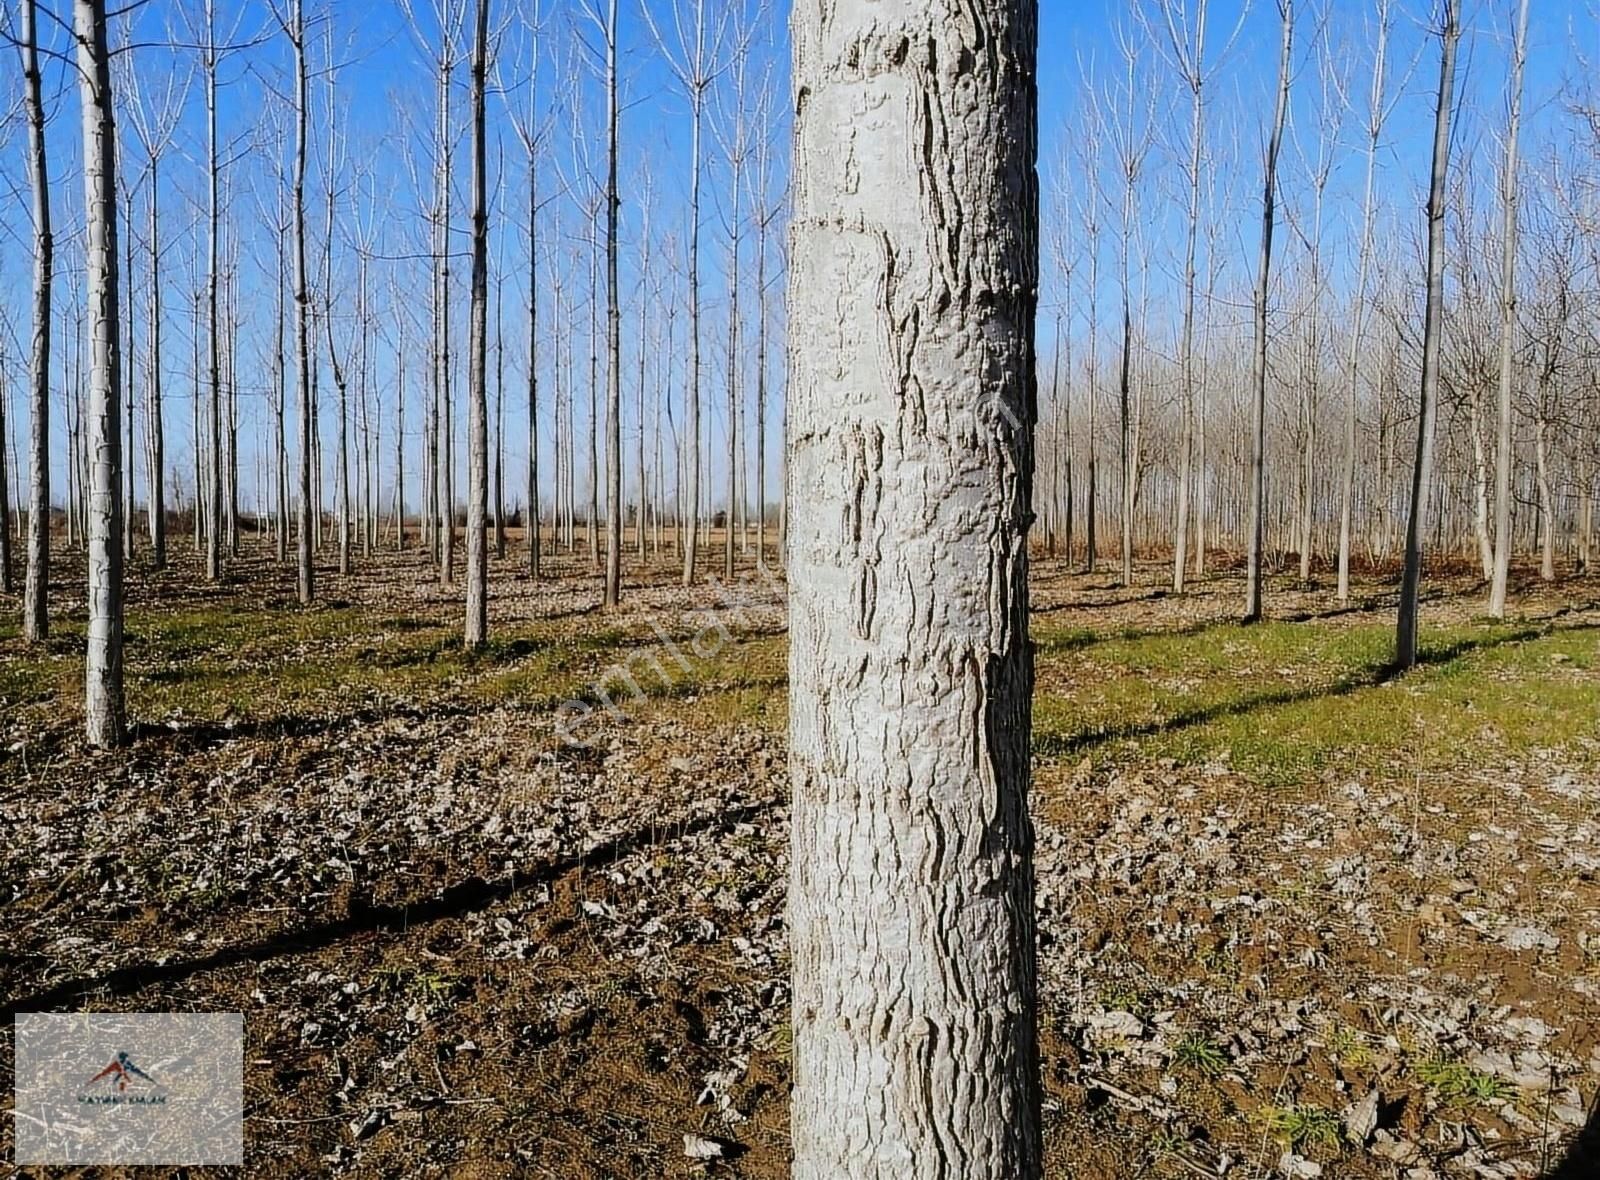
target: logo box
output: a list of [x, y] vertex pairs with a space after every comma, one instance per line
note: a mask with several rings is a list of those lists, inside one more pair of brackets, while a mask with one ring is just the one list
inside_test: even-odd
[[243, 1018], [241, 1013], [26, 1013], [15, 1016], [15, 1163], [20, 1164], [238, 1165], [243, 1163], [242, 1111]]

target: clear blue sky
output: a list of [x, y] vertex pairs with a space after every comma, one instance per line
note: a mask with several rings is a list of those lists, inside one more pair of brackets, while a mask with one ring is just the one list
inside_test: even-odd
[[[375, 252], [400, 259], [376, 265], [374, 300], [385, 341], [377, 346], [372, 380], [383, 401], [381, 463], [392, 463], [393, 326], [401, 309], [416, 324], [426, 324], [428, 286], [423, 262], [404, 259], [426, 247], [413, 176], [428, 186], [435, 90], [423, 46], [437, 30], [411, 31], [394, 4], [335, 0], [331, 13], [341, 124], [348, 129], [333, 277], [337, 304], [348, 310], [353, 297], [354, 223], [370, 224]], [[1140, 47], [1139, 95], [1147, 97], [1153, 143], [1139, 202], [1153, 290], [1150, 331], [1158, 348], [1172, 318], [1171, 279], [1181, 242], [1181, 177], [1170, 153], [1185, 144], [1186, 108], [1161, 53], [1130, 16], [1129, 0], [1043, 0], [1040, 17], [1040, 124], [1046, 243], [1067, 228], [1056, 186], [1065, 175], [1082, 191], [1081, 134], [1089, 74], [1104, 92], [1119, 83], [1124, 35]], [[273, 199], [275, 180], [263, 118], [275, 109], [289, 55], [263, 0], [218, 0], [219, 23], [248, 46], [226, 57], [219, 123], [231, 156], [228, 220], [241, 257], [239, 364], [243, 482], [250, 503], [265, 413], [273, 308], [270, 265], [277, 245], [258, 210]], [[624, 80], [624, 389], [627, 433], [638, 430], [632, 399], [638, 365], [639, 248], [645, 176], [652, 181], [653, 271], [665, 277], [663, 227], [671, 227], [680, 255], [686, 221], [688, 119], [686, 106], [636, 3], [623, 3], [621, 14]], [[1227, 289], [1244, 283], [1257, 221], [1255, 199], [1263, 122], [1276, 66], [1278, 15], [1275, 0], [1254, 0], [1213, 83], [1207, 132], [1218, 146], [1212, 198]], [[167, 255], [168, 458], [188, 484], [192, 262], [205, 153], [198, 76], [161, 185]], [[508, 500], [520, 499], [525, 458], [526, 170], [520, 144], [491, 98], [491, 184], [498, 182], [492, 255], [504, 269]], [[539, 185], [546, 194], [585, 187], [573, 130], [584, 127], [592, 160], [601, 160], [599, 88], [580, 35], [593, 43], [593, 27], [576, 3], [545, 0], [540, 78], [551, 133]], [[1436, 45], [1426, 37], [1427, 0], [1401, 0], [1391, 61], [1399, 96], [1382, 157], [1383, 217], [1402, 243], [1416, 230], [1437, 66]], [[1371, 6], [1354, 0], [1333, 0], [1315, 12], [1302, 1], [1291, 138], [1283, 178], [1288, 214], [1303, 213], [1306, 153], [1313, 153], [1325, 73], [1343, 74], [1358, 106], [1365, 100]], [[1483, 192], [1492, 182], [1501, 118], [1511, 0], [1467, 0], [1459, 163]], [[703, 398], [711, 455], [725, 451], [728, 169], [709, 127], [703, 245], [708, 287]], [[1575, 5], [1537, 5], [1529, 75], [1529, 144], [1534, 160], [1562, 118], [1562, 85], [1577, 75], [1579, 52], [1600, 49], [1594, 21]], [[81, 222], [81, 186], [76, 168], [77, 102], [64, 69], [53, 63], [46, 73], [54, 114], [50, 127], [54, 207], [62, 265], [56, 307], [70, 307], [77, 278], [68, 232]], [[577, 300], [574, 351], [580, 432], [587, 414], [587, 257], [579, 201], [558, 196], [540, 213], [544, 274], [560, 265]], [[26, 430], [16, 347], [27, 310], [27, 222], [9, 215], [0, 234], [0, 269], [12, 432]], [[765, 130], [774, 146], [775, 192], [787, 166], [787, 9], [747, 9], [754, 39], [748, 79], [769, 78], [777, 99]], [[1328, 205], [1327, 253], [1337, 277], [1347, 262], [1358, 172], [1355, 120], [1344, 118]], [[776, 494], [782, 330], [781, 279], [771, 289], [769, 500]], [[527, 60], [523, 7], [501, 11], [500, 73], [523, 102]], [[185, 42], [194, 36], [182, 10], [189, 5], [148, 4], [136, 13], [135, 42]], [[0, 135], [0, 171], [11, 210], [24, 210], [21, 129], [14, 112]], [[455, 196], [455, 241], [465, 244], [467, 70], [460, 69], [454, 99], [460, 141]], [[754, 384], [753, 230], [746, 229], [742, 373], [747, 391]], [[195, 66], [195, 53], [147, 47], [133, 51], [133, 65], [153, 86], [170, 71]], [[324, 91], [316, 84], [311, 229], [323, 233]], [[1210, 44], [1216, 54], [1239, 19], [1237, 0], [1212, 0]], [[410, 349], [408, 404], [417, 407], [426, 357], [420, 337]], [[408, 423], [409, 500], [415, 506], [420, 418]], [[548, 394], [553, 314], [546, 286], [540, 349]], [[1042, 303], [1051, 320], [1062, 295], [1048, 249]], [[713, 102], [720, 128], [732, 113], [732, 88], [724, 74]], [[465, 266], [457, 267], [454, 320], [465, 343]], [[21, 78], [5, 71], [0, 109], [13, 112]], [[1080, 282], [1070, 321], [1079, 335], [1087, 329]], [[665, 350], [652, 340], [645, 349], [652, 384]], [[681, 277], [674, 277], [659, 306], [682, 303]], [[1107, 312], [1113, 272], [1108, 240], [1102, 269]], [[137, 350], [143, 366], [145, 295], [140, 289]], [[125, 144], [125, 170], [136, 177], [144, 162]], [[776, 234], [769, 244], [769, 278], [782, 263]], [[323, 398], [324, 439], [332, 438], [331, 396]], [[659, 25], [672, 26], [667, 4], [651, 0]], [[46, 44], [62, 47], [62, 31], [46, 22]], [[136, 281], [145, 283], [146, 263], [136, 255]], [[140, 196], [136, 248], [144, 242]], [[60, 457], [54, 483], [65, 486]]]

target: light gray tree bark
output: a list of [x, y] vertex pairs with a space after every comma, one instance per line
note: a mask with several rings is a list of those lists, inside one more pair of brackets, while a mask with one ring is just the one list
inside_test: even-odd
[[485, 99], [488, 48], [488, 0], [477, 0], [471, 68], [471, 166], [472, 238], [469, 340], [468, 440], [469, 458], [467, 522], [466, 598], [464, 644], [469, 650], [481, 648], [487, 640], [487, 547], [486, 526], [488, 488], [487, 439], [488, 222], [486, 188]]
[[980, 0], [886, 9], [867, 0], [794, 8], [795, 183], [789, 283], [788, 554], [792, 638], [790, 736], [793, 795], [790, 924], [794, 975], [792, 1136], [795, 1180], [1035, 1180], [1041, 1173], [1028, 752], [1032, 679], [1027, 577], [1036, 382], [1033, 337], [1038, 285], [1035, 52], [1038, 10], [1032, 0]]
[[688, 101], [691, 114], [688, 252], [689, 373], [685, 390], [683, 439], [688, 466], [679, 485], [685, 503], [676, 523], [682, 538], [682, 585], [689, 586], [693, 581], [698, 554], [701, 484], [700, 396], [701, 374], [701, 286], [699, 277], [700, 195], [703, 166], [702, 133], [708, 91], [717, 74], [721, 24], [714, 31], [707, 28], [706, 0], [693, 0], [692, 18], [686, 22], [674, 11], [674, 27], [679, 35], [676, 46], [669, 46], [655, 20], [650, 3], [642, 6], [640, 11]]
[[397, 552], [406, 549], [405, 519], [405, 484], [404, 431], [406, 369], [405, 365], [406, 345], [406, 335], [403, 321], [398, 316], [395, 328], [395, 368], [396, 372], [394, 508], [395, 545]]
[[1182, 388], [1181, 433], [1172, 587], [1176, 593], [1184, 593], [1189, 539], [1190, 492], [1194, 477], [1196, 420], [1196, 367], [1194, 351], [1197, 285], [1197, 253], [1200, 224], [1200, 205], [1205, 136], [1205, 88], [1211, 74], [1206, 57], [1208, 22], [1208, 0], [1197, 0], [1191, 25], [1186, 5], [1172, 0], [1161, 0], [1160, 9], [1170, 59], [1190, 97], [1190, 128], [1185, 174], [1188, 190], [1183, 307], [1180, 354]]
[[756, 561], [759, 569], [766, 569], [766, 504], [767, 380], [769, 327], [767, 257], [771, 227], [783, 208], [783, 198], [771, 194], [772, 148], [770, 137], [764, 132], [771, 120], [771, 89], [764, 80], [756, 115], [758, 134], [755, 150], [754, 176], [756, 239], [757, 346], [756, 351]]
[[1457, 49], [1460, 36], [1459, 0], [1441, 0], [1441, 56], [1428, 208], [1427, 289], [1425, 308], [1421, 383], [1419, 397], [1417, 438], [1406, 533], [1406, 548], [1396, 632], [1396, 667], [1402, 670], [1415, 666], [1418, 652], [1418, 620], [1425, 514], [1431, 503], [1433, 441], [1440, 365], [1446, 200]]
[[0, 341], [0, 593], [10, 594], [13, 589], [12, 558], [12, 467], [15, 451], [7, 446], [9, 435], [6, 411], [10, 401], [10, 393], [6, 378], [4, 348]]
[[29, 365], [30, 441], [30, 476], [28, 506], [28, 557], [23, 602], [23, 634], [30, 643], [42, 642], [48, 635], [47, 599], [50, 555], [49, 417], [51, 304], [54, 261], [54, 243], [50, 211], [49, 178], [45, 136], [45, 118], [38, 61], [35, 0], [19, 0], [21, 49], [28, 136], [28, 165], [34, 238], [33, 317]]
[[88, 612], [85, 694], [86, 737], [91, 747], [119, 747], [127, 738], [123, 686], [123, 554], [121, 546], [121, 446], [118, 397], [121, 388], [117, 224], [117, 149], [104, 0], [74, 0], [74, 20], [82, 120], [86, 226], [85, 256], [90, 348], [88, 432], [89, 463], [88, 558]]
[[1252, 413], [1247, 570], [1244, 622], [1260, 621], [1263, 611], [1263, 565], [1265, 534], [1265, 437], [1268, 325], [1268, 301], [1273, 238], [1276, 215], [1276, 182], [1291, 81], [1294, 16], [1294, 0], [1278, 0], [1281, 25], [1281, 43], [1275, 112], [1268, 143], [1264, 171], [1262, 210], [1262, 231], [1254, 299], [1254, 344], [1252, 356]]
[[223, 507], [222, 489], [220, 333], [219, 312], [219, 215], [219, 178], [220, 166], [217, 137], [217, 70], [219, 51], [216, 40], [214, 0], [205, 0], [203, 17], [205, 25], [202, 59], [207, 136], [207, 278], [206, 295], [208, 335], [208, 416], [207, 527], [205, 535], [205, 576], [207, 581], [218, 581], [222, 570], [221, 540]]
[[323, 241], [322, 292], [322, 318], [325, 344], [337, 396], [336, 501], [336, 534], [339, 574], [346, 577], [351, 571], [350, 531], [352, 517], [349, 444], [350, 423], [348, 354], [341, 360], [335, 335], [335, 313], [333, 245], [337, 221], [336, 199], [346, 166], [338, 123], [336, 95], [337, 72], [333, 60], [331, 30], [328, 35], [327, 58], [324, 70], [327, 98], [327, 155], [324, 179], [326, 203], [326, 231]]
[[506, 548], [506, 518], [504, 492], [504, 355], [503, 310], [504, 267], [502, 254], [496, 265], [495, 302], [495, 412], [492, 515], [496, 557], [504, 560]]
[[165, 468], [162, 369], [162, 346], [161, 255], [159, 241], [159, 175], [158, 156], [152, 154], [149, 173], [150, 186], [148, 218], [150, 273], [148, 400], [148, 428], [150, 452], [150, 477], [148, 516], [153, 568], [165, 568], [166, 558], [164, 473]]
[[316, 507], [313, 497], [314, 415], [311, 370], [310, 294], [308, 284], [305, 215], [305, 192], [308, 132], [308, 78], [303, 0], [291, 0], [288, 33], [294, 56], [296, 132], [292, 198], [299, 461], [298, 484], [297, 593], [300, 604], [309, 605], [315, 597], [313, 554]]
[[1349, 597], [1349, 575], [1355, 481], [1360, 371], [1365, 322], [1368, 278], [1371, 265], [1376, 208], [1375, 179], [1378, 150], [1389, 107], [1384, 103], [1388, 41], [1393, 23], [1392, 0], [1377, 0], [1374, 57], [1370, 92], [1363, 131], [1366, 144], [1361, 233], [1355, 289], [1352, 294], [1349, 350], [1346, 365], [1346, 384], [1337, 579], [1337, 600], [1343, 604]]
[[539, 7], [536, 3], [527, 20], [529, 47], [528, 97], [525, 117], [519, 117], [508, 100], [506, 108], [509, 120], [525, 151], [528, 174], [526, 225], [528, 244], [528, 311], [527, 428], [528, 462], [526, 475], [528, 509], [526, 531], [529, 576], [541, 578], [542, 546], [542, 523], [539, 468], [539, 285], [538, 217], [540, 208], [538, 173], [544, 128], [538, 111], [540, 42], [539, 33]]
[[1529, 6], [1528, 0], [1520, 0], [1513, 46], [1509, 109], [1501, 181], [1502, 212], [1499, 371], [1494, 492], [1494, 528], [1493, 563], [1488, 613], [1497, 620], [1505, 616], [1512, 537], [1512, 451], [1513, 359], [1517, 316], [1516, 271], [1518, 216], [1518, 153]]
[[606, 458], [607, 501], [606, 556], [603, 598], [605, 607], [614, 607], [620, 602], [622, 537], [621, 396], [620, 296], [618, 270], [618, 216], [619, 212], [618, 173], [619, 136], [617, 56], [618, 0], [609, 0], [607, 17], [603, 25], [606, 63], [608, 162], [607, 171], [605, 236], [606, 240], [607, 352]]

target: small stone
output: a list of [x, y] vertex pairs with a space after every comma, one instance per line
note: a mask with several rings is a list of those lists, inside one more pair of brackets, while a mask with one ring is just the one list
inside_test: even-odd
[[1377, 1128], [1379, 1114], [1380, 1096], [1378, 1089], [1374, 1088], [1367, 1092], [1365, 1096], [1348, 1108], [1344, 1115], [1344, 1129], [1346, 1137], [1356, 1146], [1365, 1146], [1372, 1137]]
[[1280, 1173], [1291, 1180], [1315, 1180], [1322, 1175], [1322, 1166], [1293, 1152], [1285, 1152], [1279, 1160], [1278, 1167]]
[[725, 1152], [724, 1147], [720, 1142], [687, 1132], [683, 1137], [685, 1157], [692, 1160], [705, 1161], [723, 1158]]
[[1420, 1155], [1420, 1150], [1415, 1143], [1405, 1139], [1396, 1137], [1381, 1129], [1374, 1132], [1371, 1150], [1374, 1155], [1400, 1165], [1405, 1165], [1416, 1161]]
[[1513, 950], [1556, 950], [1560, 944], [1559, 938], [1539, 928], [1531, 926], [1512, 926], [1506, 928], [1501, 935], [1502, 941], [1507, 948]]

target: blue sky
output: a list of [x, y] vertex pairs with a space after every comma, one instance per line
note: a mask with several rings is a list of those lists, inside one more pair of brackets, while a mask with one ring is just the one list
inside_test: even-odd
[[[333, 280], [344, 333], [352, 326], [355, 192], [363, 193], [376, 253], [396, 260], [374, 264], [376, 310], [386, 341], [377, 347], [371, 378], [383, 404], [381, 461], [387, 473], [392, 452], [393, 326], [400, 312], [426, 323], [425, 265], [411, 258], [427, 241], [412, 176], [428, 185], [435, 89], [423, 46], [437, 31], [407, 29], [397, 4], [335, 0], [331, 12], [340, 122], [347, 134]], [[1153, 142], [1139, 206], [1153, 295], [1148, 330], [1158, 348], [1175, 315], [1171, 280], [1182, 238], [1182, 181], [1171, 154], [1185, 144], [1187, 106], [1123, 0], [1044, 0], [1040, 14], [1040, 128], [1046, 240], [1070, 227], [1054, 189], [1080, 143], [1088, 73], [1106, 88], [1118, 79], [1124, 35], [1140, 44], [1139, 94], [1149, 97]], [[275, 108], [288, 53], [262, 0], [218, 0], [219, 23], [249, 45], [225, 60], [219, 122], [231, 155], [228, 222], [240, 254], [241, 461], [247, 503], [253, 502], [256, 441], [264, 432], [273, 304], [270, 263], [277, 245], [258, 212], [276, 184], [263, 118]], [[643, 180], [652, 179], [653, 274], [667, 283], [649, 323], [660, 324], [663, 306], [682, 303], [681, 275], [663, 280], [669, 228], [681, 253], [686, 222], [688, 118], [686, 104], [634, 2], [621, 9], [626, 111], [623, 118], [625, 432], [635, 432]], [[1276, 68], [1278, 17], [1274, 0], [1254, 0], [1213, 83], [1207, 133], [1220, 148], [1212, 175], [1224, 290], [1242, 287], [1253, 252], [1262, 127]], [[198, 77], [161, 187], [169, 254], [166, 376], [169, 461], [183, 474], [189, 469], [191, 247], [202, 189], [203, 126]], [[491, 98], [491, 184], [498, 183], [491, 257], [504, 271], [508, 499], [520, 499], [526, 435], [526, 167], [519, 143]], [[1398, 243], [1416, 232], [1437, 73], [1437, 46], [1426, 35], [1427, 0], [1400, 0], [1392, 60], [1399, 96], [1381, 159], [1382, 218]], [[592, 25], [578, 4], [545, 0], [540, 77], [551, 131], [539, 187], [547, 194], [582, 184], [572, 130], [583, 126], [594, 161], [601, 156], [598, 82], [577, 34], [593, 39]], [[1282, 185], [1289, 214], [1304, 210], [1304, 153], [1314, 152], [1325, 56], [1364, 100], [1371, 6], [1354, 0], [1333, 0], [1316, 12], [1303, 2], [1290, 140]], [[1488, 193], [1498, 152], [1511, 0], [1467, 0], [1458, 163]], [[706, 294], [704, 403], [710, 455], [725, 451], [729, 171], [710, 126], [702, 233]], [[1536, 5], [1529, 67], [1529, 155], [1559, 132], [1562, 86], [1578, 74], [1580, 47], [1600, 49], [1593, 19], [1577, 3]], [[61, 67], [46, 69], [55, 112], [50, 128], [55, 213], [63, 265], [56, 307], [68, 307], [76, 280], [66, 232], [81, 221], [81, 187], [76, 169], [77, 102]], [[577, 300], [575, 354], [580, 431], [587, 404], [587, 259], [580, 200], [558, 197], [540, 213], [544, 267], [575, 271], [565, 283]], [[786, 7], [743, 8], [752, 41], [748, 78], [769, 78], [776, 98], [768, 124], [777, 192], [788, 160]], [[16, 351], [27, 306], [26, 217], [8, 216], [0, 236], [1, 297], [12, 433], [25, 430]], [[1355, 120], [1347, 118], [1336, 142], [1326, 244], [1335, 297], [1349, 257], [1359, 172]], [[768, 450], [769, 500], [776, 494], [782, 330], [781, 280], [770, 289], [769, 386], [775, 393]], [[500, 75], [523, 102], [527, 35], [521, 7], [501, 11]], [[310, 205], [315, 258], [323, 229], [324, 91], [315, 83]], [[0, 174], [11, 210], [24, 209], [21, 124], [12, 116], [0, 134]], [[151, 4], [138, 11], [132, 37], [143, 43], [189, 38], [179, 5]], [[461, 69], [454, 96], [458, 133], [454, 241], [464, 249], [466, 224], [466, 74]], [[742, 372], [746, 391], [754, 386], [753, 230], [746, 229]], [[135, 49], [134, 66], [151, 82], [194, 63], [192, 51]], [[1237, 0], [1212, 0], [1210, 43], [1216, 52], [1240, 18]], [[1041, 302], [1047, 319], [1061, 303], [1060, 278], [1047, 249]], [[663, 348], [647, 339], [648, 380], [682, 382], [681, 364], [662, 374]], [[419, 338], [410, 349], [408, 402], [415, 408], [426, 357]], [[730, 76], [721, 77], [713, 101], [719, 128], [732, 111]], [[459, 266], [453, 317], [465, 341], [465, 266]], [[1109, 251], [1102, 262], [1102, 316], [1111, 308], [1114, 269]], [[420, 418], [408, 422], [408, 469], [419, 471]], [[1080, 281], [1069, 320], [1076, 335], [1088, 330]], [[11, 111], [20, 79], [6, 71], [0, 109]], [[547, 392], [552, 343], [547, 330], [539, 342]], [[780, 242], [769, 241], [769, 278], [780, 272]], [[332, 438], [331, 398], [324, 398], [324, 439]], [[671, 26], [670, 8], [651, 0], [659, 24]], [[1291, 272], [1295, 247], [1288, 233], [1279, 238]], [[129, 144], [124, 155], [135, 176], [143, 163]], [[1086, 179], [1080, 162], [1066, 172], [1080, 188]], [[64, 43], [46, 21], [46, 44]], [[554, 322], [545, 287], [544, 324]], [[455, 386], [464, 403], [464, 368]]]

